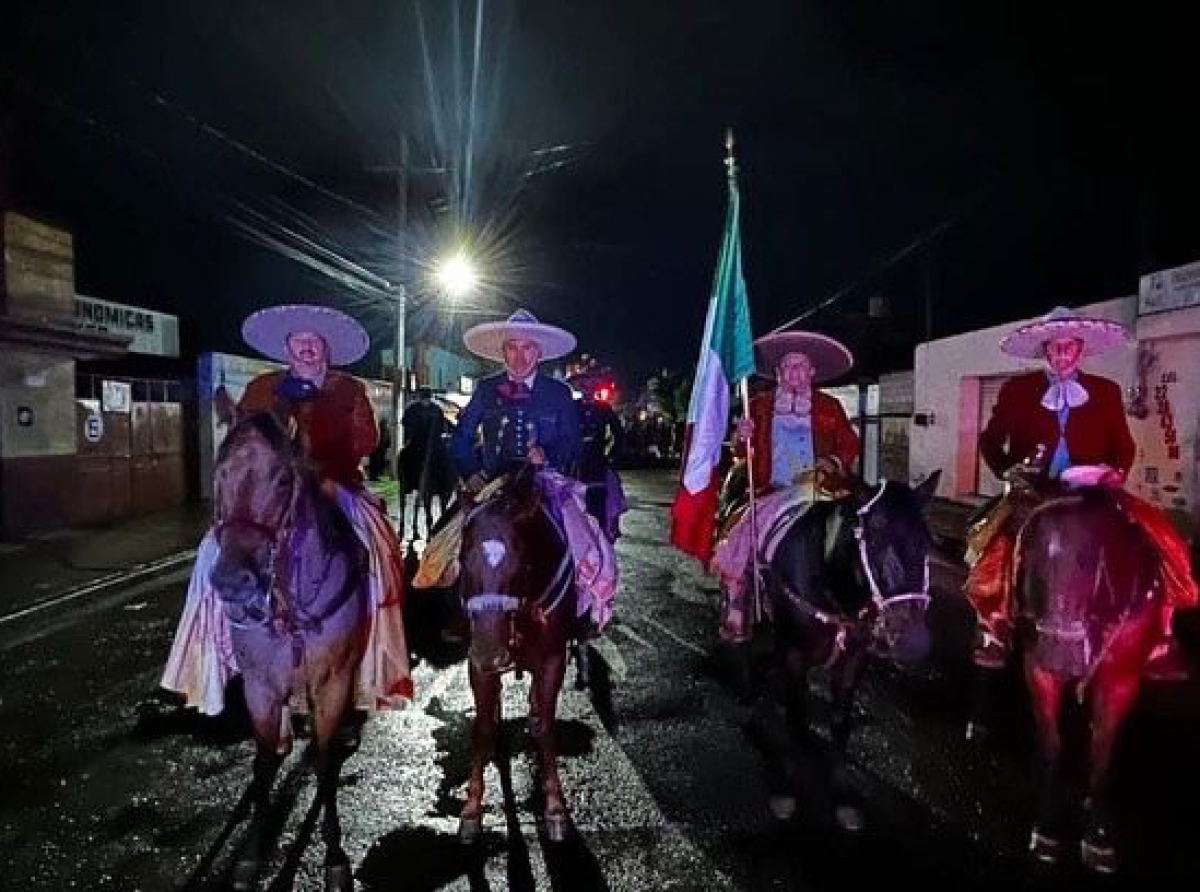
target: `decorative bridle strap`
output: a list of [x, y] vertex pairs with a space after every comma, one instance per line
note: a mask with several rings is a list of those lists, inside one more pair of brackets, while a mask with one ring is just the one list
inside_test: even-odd
[[468, 613], [499, 612], [508, 612], [517, 610], [520, 605], [520, 600], [514, 596], [496, 593], [479, 593], [466, 599], [465, 606]]
[[922, 588], [918, 591], [897, 593], [886, 597], [882, 595], [873, 571], [868, 552], [865, 531], [865, 519], [874, 506], [880, 501], [886, 491], [888, 482], [885, 478], [880, 484], [879, 489], [863, 506], [856, 510], [858, 521], [853, 532], [857, 541], [860, 562], [873, 602], [878, 609], [908, 601], [919, 601], [926, 607], [930, 600], [929, 592], [930, 570], [928, 555], [925, 559]]

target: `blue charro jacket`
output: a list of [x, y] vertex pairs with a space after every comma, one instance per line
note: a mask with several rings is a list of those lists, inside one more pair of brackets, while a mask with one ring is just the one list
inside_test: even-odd
[[575, 475], [581, 441], [579, 414], [570, 389], [561, 382], [536, 373], [531, 392], [520, 394], [505, 372], [481, 380], [461, 416], [450, 445], [450, 450], [458, 470], [464, 479], [480, 471], [492, 478], [525, 460], [529, 446], [536, 444], [545, 450], [548, 466], [571, 477]]

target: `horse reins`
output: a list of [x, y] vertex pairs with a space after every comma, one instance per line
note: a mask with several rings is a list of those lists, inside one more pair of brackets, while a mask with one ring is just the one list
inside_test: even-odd
[[930, 571], [928, 554], [925, 558], [922, 587], [918, 592], [904, 592], [887, 596], [882, 595], [870, 563], [865, 532], [866, 516], [884, 495], [888, 484], [886, 479], [881, 482], [878, 492], [861, 507], [856, 510], [857, 522], [853, 532], [858, 544], [860, 563], [871, 594], [872, 602], [879, 611], [906, 601], [919, 601], [923, 607], [927, 607], [930, 600], [929, 592]]
[[[922, 589], [917, 592], [904, 592], [888, 596], [882, 594], [871, 565], [865, 533], [866, 517], [885, 494], [888, 482], [885, 478], [870, 499], [855, 511], [856, 521], [853, 531], [860, 564], [876, 615], [873, 623], [869, 623], [870, 611], [866, 607], [854, 618], [844, 618], [820, 609], [793, 590], [786, 582], [782, 584], [792, 606], [815, 621], [834, 629], [834, 641], [828, 658], [821, 668], [830, 668], [845, 651], [847, 638], [854, 627], [871, 625], [873, 635], [878, 636], [881, 619], [886, 608], [908, 601], [916, 601], [926, 608], [930, 600], [929, 592], [930, 572], [928, 555], [925, 559]], [[829, 518], [834, 520], [839, 516], [834, 511]], [[826, 539], [831, 539], [828, 529]]]

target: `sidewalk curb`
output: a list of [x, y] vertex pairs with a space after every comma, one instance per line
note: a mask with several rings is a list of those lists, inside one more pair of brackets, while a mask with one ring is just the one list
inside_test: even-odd
[[112, 572], [72, 588], [46, 597], [28, 606], [0, 616], [0, 626], [64, 603], [88, 596], [100, 596], [118, 588], [143, 582], [165, 575], [193, 561], [198, 551], [194, 548], [185, 550], [150, 561], [143, 562], [126, 569]]

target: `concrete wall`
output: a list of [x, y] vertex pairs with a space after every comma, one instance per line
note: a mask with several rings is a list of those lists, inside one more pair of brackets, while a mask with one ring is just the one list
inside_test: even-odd
[[10, 211], [3, 211], [0, 229], [0, 312], [35, 319], [72, 319], [74, 311], [74, 262], [73, 239], [71, 234]]
[[[70, 455], [75, 453], [75, 408], [74, 404], [75, 372], [73, 360], [52, 360], [39, 354], [7, 351], [0, 358], [0, 459], [47, 455]], [[26, 425], [21, 423], [22, 419], [28, 420], [33, 419]]]
[[[959, 498], [974, 491], [979, 422], [978, 417], [982, 382], [990, 377], [1007, 376], [1040, 367], [1038, 363], [1016, 359], [1000, 352], [998, 345], [1003, 336], [1029, 319], [1016, 321], [919, 345], [914, 356], [914, 422], [910, 429], [910, 480], [921, 480], [939, 468], [942, 472], [938, 495]], [[1136, 349], [1128, 348], [1086, 360], [1085, 370], [1113, 379], [1126, 389], [1135, 386]], [[1079, 313], [1117, 320], [1134, 330], [1137, 305], [1136, 297], [1127, 297], [1076, 307]]]

